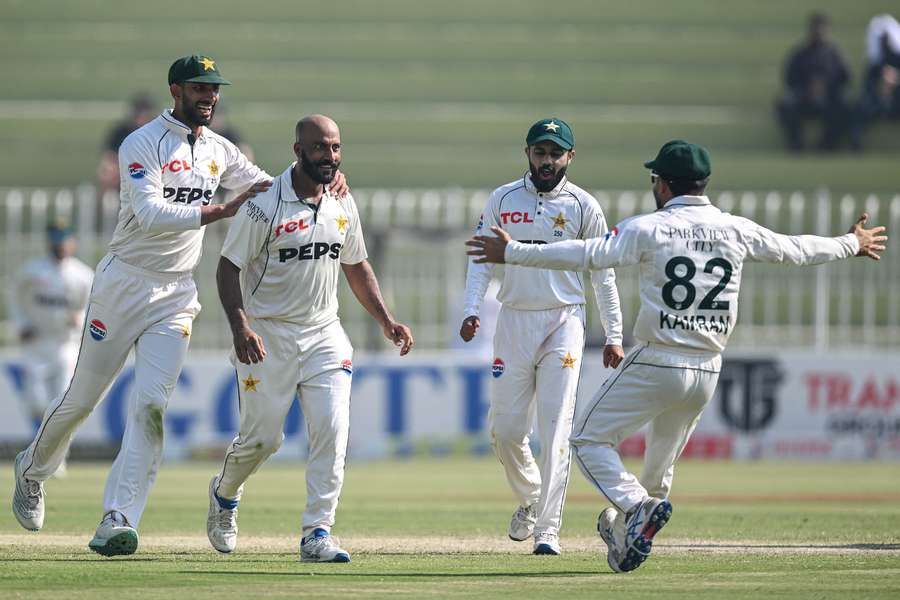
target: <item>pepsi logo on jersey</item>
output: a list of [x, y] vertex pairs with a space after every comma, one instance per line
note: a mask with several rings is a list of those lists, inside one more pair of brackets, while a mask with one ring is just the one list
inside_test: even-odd
[[340, 368], [348, 373], [352, 374], [353, 368], [352, 361], [349, 359], [345, 359], [341, 361], [341, 366]]
[[145, 169], [143, 165], [134, 161], [133, 163], [129, 164], [128, 168], [130, 176], [134, 179], [142, 179], [145, 175]]
[[505, 363], [499, 358], [495, 358], [491, 370], [493, 378], [498, 378], [504, 374], [505, 368]]
[[163, 198], [175, 202], [190, 204], [202, 198], [204, 205], [208, 205], [213, 197], [214, 191], [200, 188], [182, 187], [175, 188], [173, 187], [163, 187]]
[[317, 260], [326, 256], [332, 259], [338, 259], [342, 247], [342, 243], [334, 243], [330, 244], [323, 242], [315, 242], [302, 245], [296, 248], [279, 248], [279, 262], [283, 263], [289, 260], [295, 259], [300, 260]]
[[98, 319], [92, 319], [89, 324], [89, 331], [92, 338], [97, 341], [103, 341], [106, 337], [108, 332], [107, 328], [103, 322]]

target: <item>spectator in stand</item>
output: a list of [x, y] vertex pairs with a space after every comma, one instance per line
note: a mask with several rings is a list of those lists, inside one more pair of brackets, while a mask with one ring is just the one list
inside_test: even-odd
[[851, 134], [851, 145], [856, 150], [862, 150], [864, 133], [877, 119], [900, 119], [900, 24], [893, 15], [884, 14], [873, 17], [867, 28], [866, 35], [867, 67], [860, 98], [856, 107]]
[[850, 79], [849, 69], [838, 47], [830, 38], [830, 19], [822, 13], [814, 13], [809, 17], [808, 34], [806, 41], [794, 49], [786, 60], [784, 74], [785, 90], [776, 103], [777, 117], [786, 137], [789, 150], [796, 152], [803, 151], [805, 147], [803, 131], [805, 119], [817, 119], [823, 122], [823, 133], [817, 148], [824, 151], [835, 150], [848, 124], [849, 110], [843, 99], [843, 91]]
[[145, 93], [139, 93], [133, 97], [130, 103], [130, 113], [127, 119], [116, 123], [105, 138], [100, 160], [97, 170], [97, 179], [100, 196], [111, 191], [118, 193], [120, 184], [118, 162], [118, 149], [125, 138], [132, 132], [158, 116], [157, 104], [151, 96]]

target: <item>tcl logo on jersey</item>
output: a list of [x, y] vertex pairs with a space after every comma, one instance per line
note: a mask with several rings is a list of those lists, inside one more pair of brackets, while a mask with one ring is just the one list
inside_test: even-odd
[[176, 159], [162, 166], [161, 172], [164, 173], [167, 171], [174, 173], [191, 170], [191, 166], [189, 165], [187, 161], [180, 159]]
[[173, 202], [177, 202], [190, 204], [202, 198], [205, 206], [210, 203], [215, 191], [200, 188], [182, 187], [175, 188], [173, 187], [163, 187], [163, 197]]
[[287, 233], [292, 233], [301, 230], [308, 229], [309, 225], [302, 219], [292, 219], [278, 225], [275, 229], [275, 237], [280, 236], [282, 232]]
[[511, 212], [501, 212], [500, 217], [503, 224], [511, 223], [515, 224], [522, 223], [534, 223], [528, 212], [513, 211]]
[[352, 361], [348, 359], [346, 359], [341, 362], [341, 369], [351, 374], [353, 369]]
[[300, 260], [317, 260], [326, 256], [332, 259], [338, 259], [342, 245], [341, 243], [334, 243], [330, 244], [322, 242], [317, 242], [302, 245], [297, 248], [283, 248], [279, 249], [279, 262], [283, 263], [289, 260], [295, 259]]
[[504, 374], [505, 368], [505, 364], [500, 358], [496, 358], [492, 365], [491, 371], [494, 378], [498, 378]]
[[89, 324], [89, 331], [92, 338], [97, 341], [102, 341], [106, 338], [108, 331], [104, 323], [98, 319], [93, 319]]
[[129, 175], [134, 179], [142, 179], [145, 175], [145, 169], [143, 165], [136, 162], [134, 162], [128, 165]]

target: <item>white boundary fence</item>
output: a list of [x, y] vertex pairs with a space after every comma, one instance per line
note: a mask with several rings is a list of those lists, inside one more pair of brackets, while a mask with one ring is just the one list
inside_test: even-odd
[[[458, 323], [466, 265], [463, 244], [477, 222], [488, 196], [489, 190], [436, 189], [392, 190], [358, 189], [353, 191], [360, 208], [371, 259], [379, 276], [385, 296], [397, 315], [413, 327], [419, 347], [437, 349], [452, 347]], [[856, 260], [811, 269], [751, 264], [745, 271], [738, 326], [733, 337], [733, 347], [815, 347], [819, 349], [865, 346], [876, 348], [900, 347], [900, 244], [892, 240], [882, 262]], [[74, 224], [80, 239], [79, 257], [92, 265], [104, 254], [119, 211], [117, 194], [99, 198], [91, 185], [75, 188], [0, 188], [0, 282], [7, 291], [13, 275], [26, 260], [45, 252], [45, 226], [50, 219], [63, 218]], [[871, 222], [886, 225], [896, 241], [900, 227], [900, 195], [832, 196], [824, 190], [813, 194], [805, 192], [712, 192], [711, 199], [724, 210], [745, 216], [779, 232], [833, 235], [844, 232], [863, 210], [870, 214]], [[195, 325], [192, 348], [226, 348], [231, 338], [215, 292], [214, 272], [226, 225], [219, 222], [208, 228], [197, 279], [204, 310]], [[630, 215], [655, 209], [650, 191], [594, 191], [611, 226]], [[356, 347], [374, 350], [385, 349], [381, 336], [346, 288], [342, 289], [342, 319]], [[638, 294], [635, 272], [620, 271], [618, 281], [628, 333], [636, 313]], [[0, 330], [0, 345], [13, 344], [13, 332], [7, 326]], [[589, 342], [602, 343], [603, 335], [594, 319]], [[0, 314], [7, 322], [6, 297], [1, 297]]]

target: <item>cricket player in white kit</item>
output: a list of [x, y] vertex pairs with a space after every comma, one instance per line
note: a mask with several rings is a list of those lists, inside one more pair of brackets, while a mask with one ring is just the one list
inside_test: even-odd
[[[655, 159], [645, 164], [651, 170], [658, 211], [624, 220], [604, 238], [537, 246], [514, 242], [509, 234], [496, 227], [497, 238], [480, 236], [467, 243], [481, 262], [497, 262], [541, 268], [576, 270], [638, 265], [641, 305], [634, 331], [637, 343], [620, 366], [585, 407], [580, 407], [572, 438], [573, 450], [582, 472], [614, 505], [599, 515], [598, 530], [608, 546], [608, 564], [617, 572], [634, 570], [648, 557], [655, 534], [668, 520], [673, 509], [668, 499], [676, 462], [714, 391], [721, 366], [721, 354], [736, 323], [741, 274], [745, 261], [814, 265], [858, 255], [877, 259], [884, 246], [883, 227], [863, 229], [868, 216], [864, 214], [847, 235], [833, 238], [779, 235], [745, 218], [721, 212], [703, 194], [711, 171], [708, 153], [701, 147], [676, 139], [664, 145]], [[644, 469], [640, 479], [626, 471], [616, 450], [618, 443], [648, 424]]]
[[400, 347], [400, 355], [406, 355], [414, 344], [409, 328], [396, 322], [384, 304], [376, 278], [369, 265], [357, 207], [351, 195], [338, 198], [325, 189], [337, 172], [342, 152], [338, 126], [328, 117], [313, 115], [298, 122], [294, 150], [297, 160], [278, 177], [269, 191], [246, 203], [232, 223], [223, 246], [217, 277], [220, 297], [234, 335], [234, 362], [239, 388], [240, 429], [226, 453], [221, 473], [210, 480], [209, 491], [208, 537], [215, 550], [225, 553], [235, 550], [237, 538], [237, 509], [244, 483], [282, 443], [284, 420], [298, 393], [309, 436], [306, 509], [302, 518], [301, 560], [307, 562], [349, 562], [350, 556], [330, 535], [343, 482], [348, 433], [353, 349], [338, 319], [337, 285], [341, 270], [358, 300], [380, 324], [386, 337]]
[[[29, 416], [36, 424], [40, 423], [49, 404], [63, 393], [75, 367], [83, 322], [93, 279], [93, 270], [73, 255], [78, 245], [71, 229], [65, 223], [54, 223], [47, 230], [50, 254], [27, 262], [15, 279], [10, 294], [10, 313], [19, 334], [24, 362], [24, 394]], [[59, 475], [66, 470], [64, 460], [55, 474]]]
[[[43, 525], [44, 503], [42, 484], [59, 466], [78, 426], [92, 411], [122, 367], [132, 347], [135, 353], [135, 379], [121, 449], [113, 464], [105, 487], [103, 517], [89, 548], [103, 555], [133, 554], [138, 545], [137, 527], [160, 463], [163, 441], [163, 415], [185, 359], [193, 321], [200, 309], [192, 273], [200, 258], [204, 225], [233, 215], [246, 199], [269, 187], [269, 176], [247, 160], [233, 144], [206, 128], [219, 97], [219, 86], [227, 84], [211, 57], [194, 55], [176, 60], [169, 69], [168, 82], [175, 106], [128, 136], [119, 149], [121, 196], [119, 220], [107, 253], [97, 266], [75, 372], [65, 392], [50, 406], [31, 445], [16, 458], [13, 513], [24, 528], [38, 531]], [[211, 203], [219, 186], [246, 191], [227, 204]]]
[[[569, 442], [585, 337], [585, 288], [582, 273], [506, 267], [498, 299], [502, 305], [495, 332], [489, 423], [493, 446], [520, 506], [511, 519], [508, 536], [518, 542], [534, 536], [534, 554], [560, 554], [559, 533], [570, 467]], [[603, 236], [608, 228], [597, 200], [566, 178], [567, 167], [574, 156], [574, 136], [568, 124], [557, 117], [536, 122], [525, 137], [529, 170], [522, 178], [498, 188], [491, 195], [476, 230], [500, 225], [523, 243], [538, 245], [569, 239], [586, 239]], [[615, 367], [622, 358], [622, 321], [613, 269], [599, 269], [590, 274], [606, 337], [604, 363]], [[479, 325], [479, 309], [492, 274], [492, 265], [469, 263], [466, 282], [464, 320], [459, 334], [466, 342], [472, 339]], [[529, 446], [529, 434], [536, 422], [541, 451], [539, 462], [535, 461]]]

